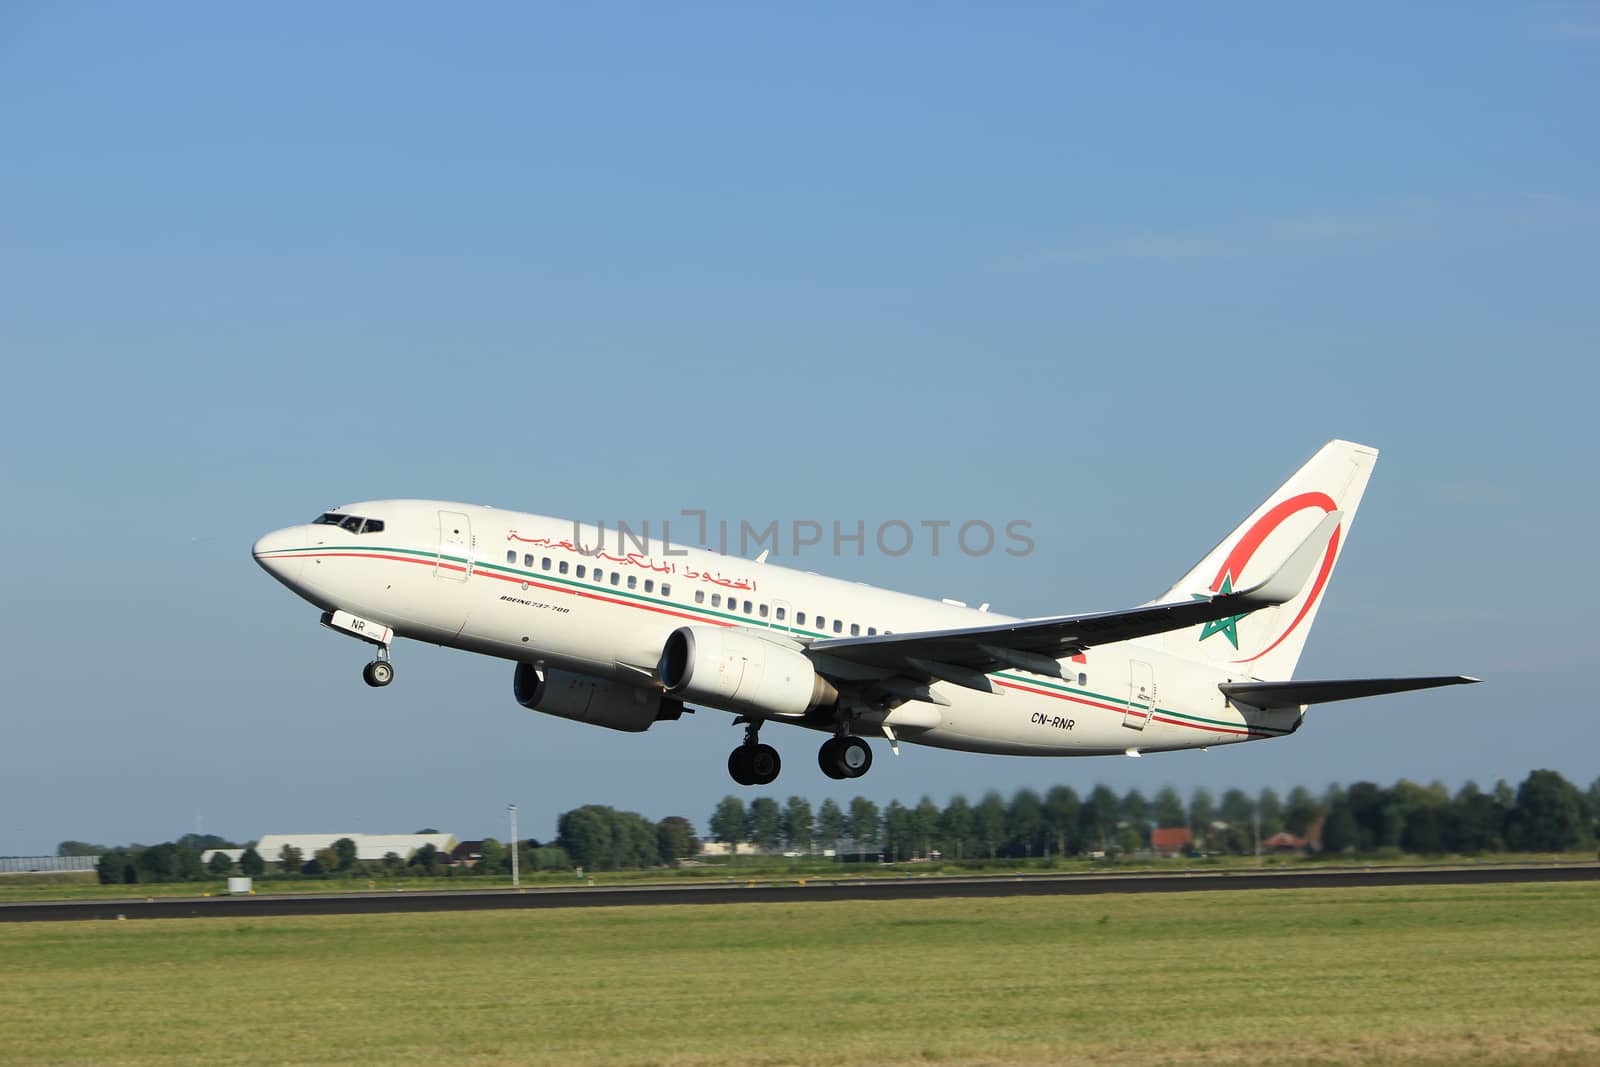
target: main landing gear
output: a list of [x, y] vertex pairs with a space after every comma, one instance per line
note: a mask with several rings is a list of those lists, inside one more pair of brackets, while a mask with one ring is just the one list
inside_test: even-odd
[[379, 645], [377, 654], [377, 658], [363, 667], [362, 676], [367, 685], [379, 688], [386, 686], [393, 680], [394, 672], [390, 659], [387, 646]]
[[858, 736], [840, 735], [829, 739], [819, 748], [818, 759], [819, 765], [824, 774], [835, 780], [855, 779], [864, 775], [871, 768], [872, 754], [867, 742]]
[[747, 786], [765, 786], [777, 779], [781, 766], [781, 759], [776, 749], [758, 741], [761, 720], [745, 720], [745, 735], [743, 743], [731, 752], [728, 759], [728, 772], [736, 783]]

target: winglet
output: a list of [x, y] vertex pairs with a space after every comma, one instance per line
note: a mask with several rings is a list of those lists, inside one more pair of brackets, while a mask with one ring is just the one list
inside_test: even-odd
[[1221, 600], [1231, 598], [1231, 602], [1261, 607], [1272, 606], [1290, 601], [1304, 589], [1325, 552], [1327, 544], [1342, 521], [1343, 513], [1337, 509], [1327, 513], [1311, 533], [1267, 579], [1253, 586], [1215, 599]]

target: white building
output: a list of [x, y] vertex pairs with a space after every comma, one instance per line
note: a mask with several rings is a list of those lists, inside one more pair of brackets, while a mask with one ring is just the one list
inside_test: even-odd
[[432, 844], [446, 859], [459, 842], [454, 834], [393, 834], [321, 833], [317, 834], [269, 834], [262, 837], [255, 847], [263, 859], [270, 864], [280, 862], [283, 847], [292, 846], [299, 850], [304, 860], [309, 861], [316, 852], [331, 848], [337, 840], [348, 838], [356, 844], [358, 861], [380, 861], [389, 853], [394, 853], [404, 861], [409, 861], [423, 846]]

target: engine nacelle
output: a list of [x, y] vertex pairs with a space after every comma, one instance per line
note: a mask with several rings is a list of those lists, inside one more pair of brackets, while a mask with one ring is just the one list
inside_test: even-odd
[[708, 704], [723, 709], [779, 716], [798, 716], [813, 708], [837, 703], [838, 693], [828, 681], [817, 674], [810, 660], [800, 651], [740, 631], [708, 626], [686, 626], [672, 632], [666, 642], [659, 672], [668, 693], [683, 700]]
[[516, 669], [514, 679], [514, 697], [523, 707], [550, 715], [621, 731], [642, 732], [656, 721], [679, 718], [684, 710], [682, 701], [665, 699], [655, 690], [622, 684], [598, 677], [550, 668], [542, 670], [521, 662]]

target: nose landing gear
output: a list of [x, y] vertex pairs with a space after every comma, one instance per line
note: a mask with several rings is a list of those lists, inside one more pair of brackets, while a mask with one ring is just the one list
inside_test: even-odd
[[386, 686], [393, 680], [394, 673], [387, 646], [379, 645], [375, 659], [363, 668], [362, 677], [366, 684], [372, 687], [379, 688]]
[[781, 759], [776, 749], [758, 741], [761, 720], [742, 719], [746, 727], [744, 741], [729, 754], [728, 769], [730, 776], [737, 784], [748, 786], [766, 786], [777, 778], [781, 768]]

